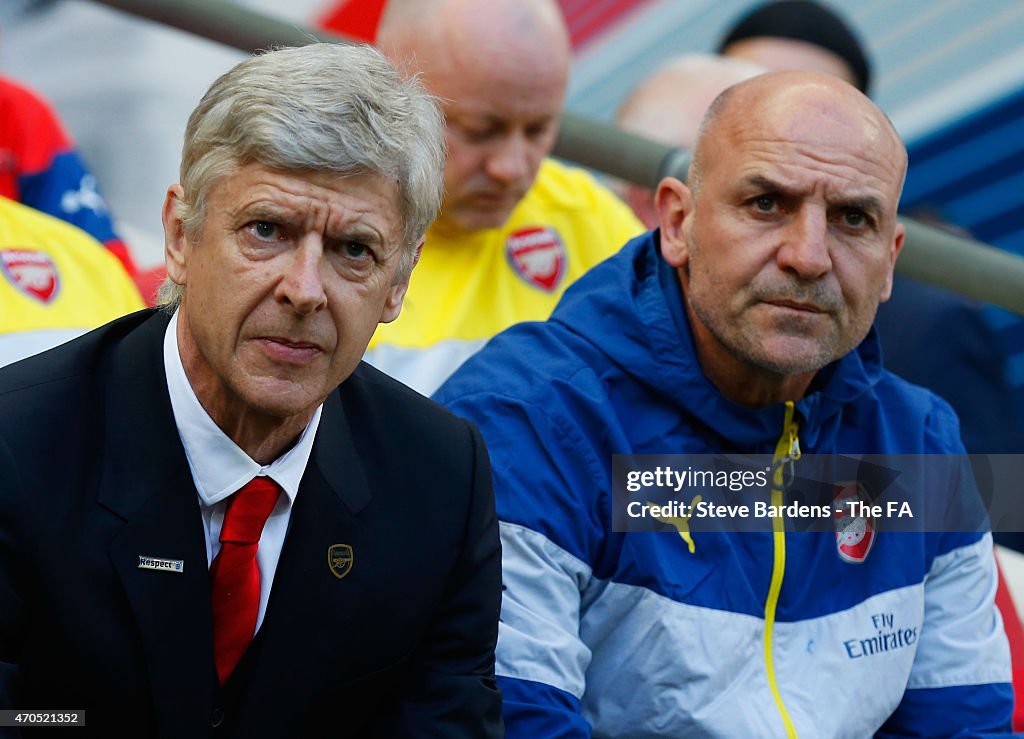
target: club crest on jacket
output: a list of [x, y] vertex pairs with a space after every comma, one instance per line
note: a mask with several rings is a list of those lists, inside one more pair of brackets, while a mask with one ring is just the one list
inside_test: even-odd
[[345, 577], [351, 570], [353, 564], [354, 556], [353, 550], [351, 546], [347, 544], [334, 544], [329, 547], [328, 552], [328, 565], [330, 570], [333, 575], [340, 579]]
[[[871, 504], [871, 500], [864, 487], [858, 482], [843, 482], [835, 484], [836, 492], [833, 503], [836, 543], [839, 556], [845, 562], [856, 564], [864, 562], [872, 548], [877, 532], [877, 519], [872, 515], [862, 515]], [[850, 503], [860, 503], [851, 507]]]

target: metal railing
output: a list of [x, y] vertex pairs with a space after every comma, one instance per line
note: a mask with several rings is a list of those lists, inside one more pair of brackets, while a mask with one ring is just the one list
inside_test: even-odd
[[[964, 238], [904, 217], [907, 233], [904, 248], [896, 266], [897, 273], [951, 290], [971, 298], [1000, 306], [1024, 316], [1024, 258], [979, 242]], [[352, 43], [352, 39], [339, 35], [302, 27], [220, 0], [92, 0], [98, 3], [176, 28], [248, 52], [279, 46], [295, 46], [321, 41]], [[652, 142], [609, 125], [566, 112], [562, 115], [560, 132], [554, 151], [555, 155], [618, 178], [654, 188], [663, 176], [674, 176], [684, 180], [690, 159], [689, 152]]]

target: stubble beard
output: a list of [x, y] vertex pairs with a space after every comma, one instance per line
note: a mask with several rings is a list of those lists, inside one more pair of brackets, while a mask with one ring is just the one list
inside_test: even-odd
[[[692, 288], [692, 279], [688, 279], [691, 289], [686, 291], [686, 299], [692, 312], [719, 344], [743, 364], [754, 367], [778, 379], [819, 370], [850, 350], [863, 339], [863, 334], [848, 346], [843, 346], [838, 326], [833, 325], [826, 335], [816, 340], [801, 334], [800, 318], [780, 316], [773, 319], [771, 337], [757, 335], [754, 322], [744, 319], [745, 311], [764, 301], [769, 291], [752, 287], [747, 308], [737, 313], [735, 318], [701, 298], [701, 293]], [[790, 351], [782, 347], [772, 350], [767, 343], [789, 336], [803, 345]], [[806, 290], [790, 291], [795, 298], [806, 299]], [[713, 282], [708, 281], [712, 292], [716, 289]]]

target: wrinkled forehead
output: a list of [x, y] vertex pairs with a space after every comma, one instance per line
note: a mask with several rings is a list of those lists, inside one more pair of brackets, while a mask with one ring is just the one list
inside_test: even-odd
[[[768, 95], [743, 95], [731, 100], [708, 130], [705, 143], [712, 148], [707, 165], [713, 169], [716, 161], [762, 159], [780, 166], [832, 173], [876, 190], [895, 205], [901, 191], [906, 168], [906, 152], [897, 134], [883, 114], [868, 100], [842, 90], [804, 86], [777, 89]], [[715, 150], [734, 154], [724, 159], [715, 156]]]

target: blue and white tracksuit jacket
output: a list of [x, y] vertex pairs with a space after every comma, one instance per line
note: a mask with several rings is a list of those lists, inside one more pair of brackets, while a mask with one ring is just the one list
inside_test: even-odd
[[753, 409], [738, 406], [722, 396], [699, 369], [675, 271], [660, 258], [657, 232], [633, 240], [569, 289], [549, 322], [522, 324], [499, 335], [442, 387], [436, 398], [480, 426], [491, 454], [502, 534], [504, 593], [497, 651], [497, 672], [504, 696], [509, 737], [618, 737], [751, 736], [865, 737], [877, 734], [941, 736], [1008, 730], [1012, 706], [1008, 647], [993, 599], [997, 583], [990, 534], [879, 532], [865, 561], [850, 564], [839, 557], [835, 533], [692, 533], [693, 550], [674, 533], [616, 533], [611, 530], [611, 463], [613, 454], [784, 453], [799, 446], [806, 453], [963, 454], [957, 419], [945, 402], [883, 370], [874, 332], [854, 351], [818, 373], [810, 394], [797, 402]]

